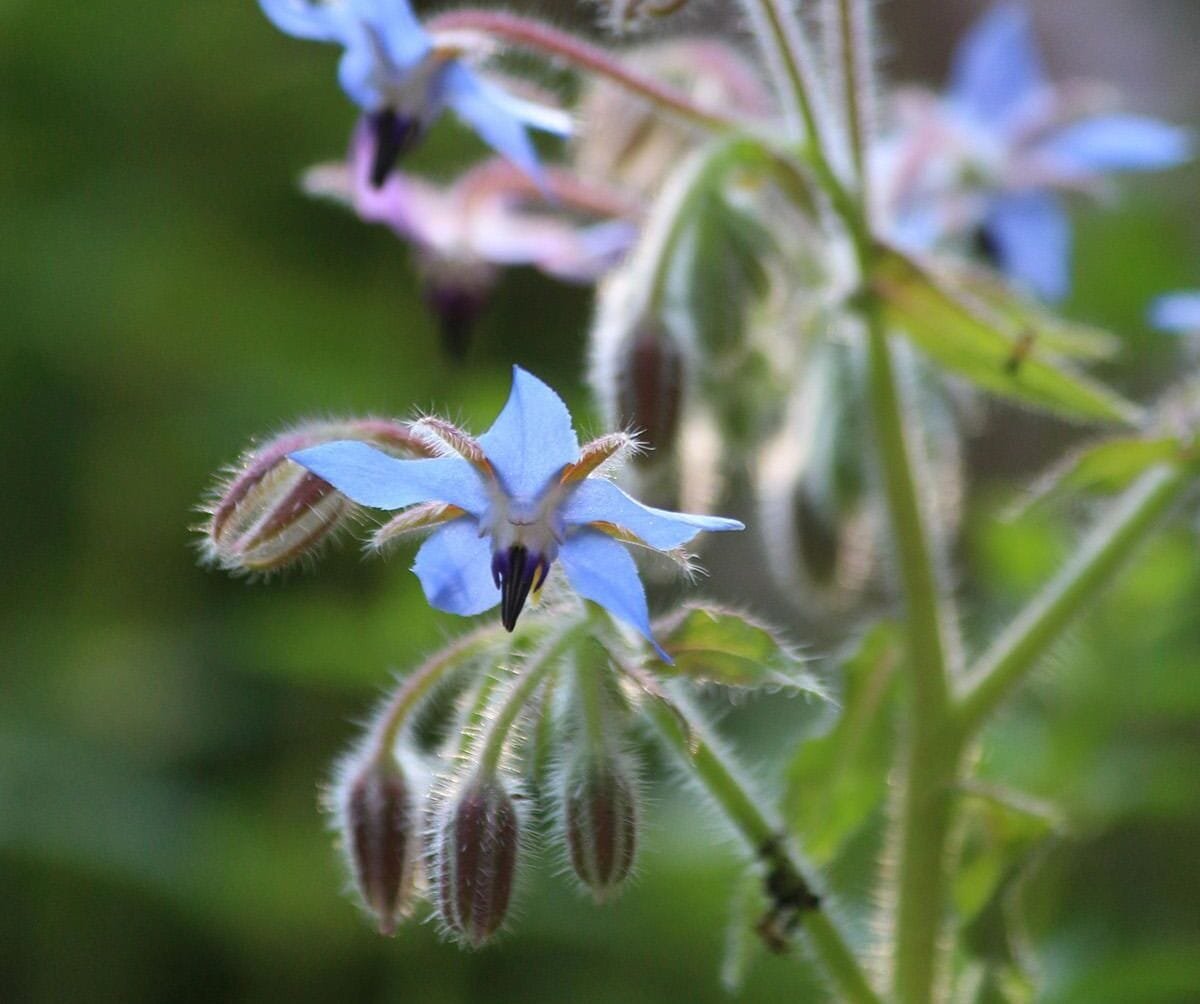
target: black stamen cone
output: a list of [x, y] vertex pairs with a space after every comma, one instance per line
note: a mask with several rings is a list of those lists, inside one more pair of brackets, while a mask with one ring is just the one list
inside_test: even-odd
[[447, 283], [430, 283], [425, 290], [425, 302], [434, 314], [438, 322], [442, 345], [448, 356], [457, 362], [461, 362], [467, 355], [475, 325], [486, 304], [488, 290], [475, 288], [469, 283], [458, 285]]
[[994, 267], [1001, 267], [1001, 253], [1000, 248], [993, 234], [986, 225], [979, 225], [971, 236], [971, 249], [984, 261]]
[[512, 632], [531, 590], [541, 585], [548, 571], [547, 562], [540, 556], [532, 555], [523, 546], [512, 546], [507, 551], [497, 553], [493, 559], [493, 575], [501, 590], [501, 619], [506, 630]]
[[420, 124], [417, 119], [400, 117], [393, 109], [385, 109], [370, 116], [369, 122], [375, 141], [375, 147], [370, 174], [370, 183], [375, 189], [382, 186], [400, 158], [414, 146], [420, 134]]

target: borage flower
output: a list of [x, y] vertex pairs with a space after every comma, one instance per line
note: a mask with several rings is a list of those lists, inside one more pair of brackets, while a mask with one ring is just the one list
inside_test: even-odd
[[1192, 144], [1186, 131], [1151, 118], [1099, 111], [1098, 88], [1051, 84], [1045, 74], [1028, 11], [1018, 4], [1001, 4], [988, 13], [958, 47], [947, 96], [910, 95], [900, 106], [904, 134], [889, 150], [891, 185], [888, 210], [895, 221], [893, 239], [921, 251], [950, 236], [974, 236], [981, 250], [1014, 282], [1046, 300], [1060, 300], [1070, 288], [1071, 230], [1061, 193], [1102, 191], [1106, 176], [1121, 171], [1152, 171], [1176, 166], [1189, 158]]
[[677, 552], [701, 531], [744, 530], [737, 520], [669, 512], [642, 505], [596, 472], [634, 443], [625, 433], [604, 436], [580, 448], [567, 408], [551, 388], [516, 366], [509, 400], [491, 428], [477, 440], [444, 420], [427, 418], [415, 426], [447, 449], [448, 456], [424, 460], [398, 460], [357, 440], [328, 443], [292, 454], [291, 458], [362, 506], [403, 511], [380, 529], [376, 539], [384, 541], [414, 530], [436, 528], [418, 550], [413, 568], [432, 607], [468, 617], [500, 606], [503, 625], [511, 632], [530, 593], [537, 593], [556, 562], [575, 591], [637, 629], [667, 659], [652, 636], [645, 594], [634, 561], [622, 544], [636, 544], [661, 552]]
[[[309, 194], [330, 197], [351, 207], [363, 221], [385, 225], [413, 246], [429, 303], [442, 324], [447, 347], [457, 356], [465, 350], [468, 331], [503, 267], [529, 265], [550, 276], [568, 282], [591, 283], [613, 267], [636, 240], [638, 230], [632, 218], [637, 210], [628, 200], [555, 169], [546, 170], [541, 185], [535, 185], [526, 174], [503, 160], [493, 159], [469, 170], [447, 186], [439, 186], [396, 171], [379, 187], [370, 180], [377, 142], [370, 129], [357, 128], [347, 162], [317, 166], [306, 174], [304, 184]], [[571, 209], [577, 218], [568, 218], [563, 211]], [[579, 222], [584, 215], [594, 222]]]
[[490, 146], [535, 178], [540, 177], [538, 160], [526, 126], [563, 136], [570, 132], [570, 120], [562, 111], [519, 99], [479, 76], [464, 60], [467, 53], [460, 38], [432, 36], [420, 25], [407, 0], [332, 0], [326, 3], [309, 3], [304, 0], [258, 0], [265, 14], [279, 29], [295, 37], [340, 44], [346, 49], [339, 66], [339, 78], [344, 91], [363, 109], [377, 141], [370, 179], [380, 186], [401, 156], [408, 152], [448, 106]]

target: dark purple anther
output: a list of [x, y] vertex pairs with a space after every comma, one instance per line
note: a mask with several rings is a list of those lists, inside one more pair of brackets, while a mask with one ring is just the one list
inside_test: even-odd
[[490, 290], [486, 285], [470, 281], [461, 283], [432, 281], [427, 283], [424, 292], [424, 300], [438, 321], [442, 344], [448, 356], [457, 361], [464, 359], [470, 344], [472, 332], [487, 303]]
[[517, 545], [493, 554], [492, 571], [494, 581], [502, 593], [501, 604], [501, 620], [507, 631], [513, 631], [517, 620], [531, 590], [540, 588], [549, 570], [549, 564], [542, 555], [531, 554], [525, 547]]
[[370, 175], [370, 184], [377, 189], [382, 186], [400, 158], [413, 148], [420, 136], [422, 123], [416, 118], [399, 116], [393, 109], [385, 109], [369, 116], [369, 124], [375, 143]]

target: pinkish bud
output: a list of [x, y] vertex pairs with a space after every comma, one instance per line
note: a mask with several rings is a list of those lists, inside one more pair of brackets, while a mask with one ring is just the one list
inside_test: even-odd
[[450, 931], [474, 947], [479, 947], [499, 929], [507, 914], [516, 871], [520, 839], [520, 823], [515, 803], [501, 780], [494, 777], [472, 778], [451, 796], [435, 824], [431, 857], [433, 876], [432, 882], [440, 916]]
[[563, 796], [564, 831], [571, 866], [579, 878], [591, 891], [598, 902], [608, 899], [629, 875], [635, 857], [638, 814], [636, 784], [631, 773], [618, 758], [591, 755], [582, 757], [567, 771]]
[[397, 920], [406, 914], [410, 906], [419, 857], [418, 808], [409, 783], [398, 764], [390, 758], [372, 760], [350, 777], [340, 790], [338, 810], [339, 822], [345, 849], [358, 890], [365, 904], [375, 917], [381, 934], [390, 935], [394, 932]]
[[282, 435], [246, 455], [231, 478], [218, 487], [203, 545], [210, 560], [232, 571], [264, 572], [282, 568], [313, 551], [343, 525], [354, 508], [351, 502], [325, 482], [287, 458], [291, 452], [342, 438], [367, 442], [399, 457], [422, 457], [434, 455], [431, 447], [412, 433], [406, 424], [382, 419], [365, 419], [346, 422], [311, 424]]
[[617, 405], [619, 421], [635, 433], [647, 450], [644, 460], [661, 460], [672, 448], [679, 430], [684, 398], [686, 374], [683, 351], [660, 320], [644, 319], [634, 331], [629, 341], [623, 348], [617, 371]]

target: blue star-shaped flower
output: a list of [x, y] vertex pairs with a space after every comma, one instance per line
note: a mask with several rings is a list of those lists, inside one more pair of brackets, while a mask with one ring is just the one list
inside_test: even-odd
[[342, 88], [366, 112], [377, 141], [372, 181], [380, 186], [396, 162], [420, 137], [426, 129], [448, 106], [490, 146], [538, 180], [540, 163], [526, 130], [527, 126], [562, 135], [570, 131], [569, 119], [561, 111], [518, 99], [483, 79], [462, 60], [459, 48], [440, 44], [423, 29], [406, 0], [332, 0], [326, 3], [309, 3], [304, 0], [258, 0], [265, 14], [279, 28], [293, 37], [341, 44], [345, 50], [338, 69]]
[[420, 547], [413, 566], [431, 606], [468, 617], [500, 605], [503, 624], [511, 631], [531, 591], [538, 591], [556, 560], [575, 591], [634, 627], [658, 648], [652, 636], [645, 594], [633, 560], [621, 543], [639, 544], [661, 552], [677, 551], [701, 531], [742, 530], [744, 524], [730, 519], [676, 513], [643, 506], [595, 471], [630, 441], [625, 435], [605, 436], [580, 449], [568, 410], [551, 388], [516, 366], [509, 401], [489, 430], [477, 440], [440, 419], [423, 419], [426, 431], [453, 454], [434, 459], [399, 460], [358, 441], [332, 442], [293, 453], [290, 457], [362, 506], [406, 511], [396, 518], [408, 529], [438, 527]]
[[[1035, 40], [1028, 11], [1019, 3], [1003, 3], [993, 8], [960, 44], [955, 56], [948, 93], [938, 104], [924, 107], [924, 117], [913, 130], [913, 143], [928, 151], [927, 174], [938, 178], [933, 187], [898, 207], [895, 238], [901, 243], [925, 246], [952, 233], [974, 229], [986, 254], [1016, 284], [1045, 299], [1059, 301], [1070, 289], [1071, 229], [1060, 193], [1094, 189], [1115, 172], [1159, 170], [1179, 165], [1192, 155], [1188, 132], [1151, 118], [1124, 114], [1101, 114], [1080, 105], [1078, 94], [1048, 81]], [[947, 170], [946, 159], [958, 165]]]

